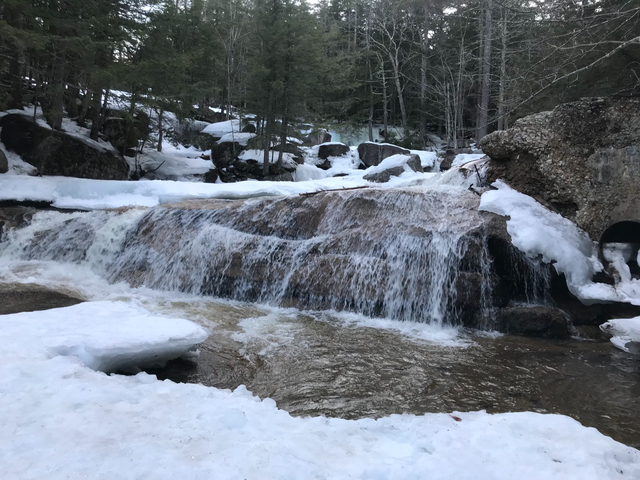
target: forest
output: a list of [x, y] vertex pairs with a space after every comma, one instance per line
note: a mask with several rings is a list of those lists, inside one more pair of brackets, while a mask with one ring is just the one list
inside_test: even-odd
[[[637, 0], [323, 0], [316, 2], [279, 0], [5, 0], [0, 3], [0, 110], [19, 109], [28, 104], [40, 104], [51, 128], [60, 129], [64, 113], [97, 136], [106, 117], [108, 93], [127, 92], [132, 116], [137, 107], [153, 108], [161, 120], [163, 112], [172, 111], [180, 117], [213, 121], [210, 106], [226, 119], [249, 112], [258, 116], [260, 133], [269, 138], [303, 122], [319, 124], [337, 121], [347, 127], [368, 128], [372, 140], [374, 125], [381, 125], [385, 140], [416, 148], [428, 148], [429, 132], [439, 134], [452, 149], [462, 147], [494, 130], [508, 128], [517, 118], [586, 96], [633, 95], [640, 93], [640, 5]], [[388, 126], [397, 126], [402, 138], [393, 138]]]

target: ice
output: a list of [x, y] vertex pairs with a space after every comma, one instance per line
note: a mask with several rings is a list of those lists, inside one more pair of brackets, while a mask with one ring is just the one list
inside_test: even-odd
[[604, 268], [597, 257], [595, 246], [586, 233], [580, 230], [575, 224], [556, 213], [550, 211], [532, 198], [516, 191], [500, 180], [493, 184], [498, 190], [487, 191], [482, 195], [480, 209], [511, 217], [507, 222], [507, 229], [515, 246], [532, 258], [541, 257], [546, 263], [553, 263], [557, 272], [565, 274], [569, 290], [585, 304], [615, 301], [640, 305], [640, 289], [636, 295], [635, 283], [629, 283], [615, 287], [607, 284], [591, 282], [594, 274]]
[[458, 154], [455, 158], [452, 163], [452, 167], [455, 166], [460, 166], [465, 164], [469, 162], [475, 161], [485, 157], [486, 156], [483, 152], [479, 154]]
[[77, 356], [88, 368], [105, 372], [163, 364], [186, 353], [208, 337], [208, 331], [188, 320], [153, 315], [144, 309], [131, 304], [103, 301], [83, 303], [70, 307], [0, 316], [0, 343], [3, 347], [0, 357], [5, 362], [19, 359], [50, 358], [57, 356]]
[[[636, 318], [622, 319], [611, 319], [600, 326], [600, 329], [604, 332], [612, 336], [611, 341], [614, 345], [624, 351], [629, 353], [632, 351], [629, 344], [635, 343], [636, 345], [640, 345], [640, 317], [634, 317]], [[637, 347], [633, 350], [637, 353], [639, 353], [640, 349]]]

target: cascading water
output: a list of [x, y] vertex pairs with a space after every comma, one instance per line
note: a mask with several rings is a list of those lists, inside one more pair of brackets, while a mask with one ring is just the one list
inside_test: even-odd
[[[134, 286], [232, 298], [237, 300], [314, 309], [350, 310], [371, 316], [436, 323], [458, 323], [457, 315], [468, 297], [480, 296], [472, 302], [487, 313], [491, 299], [491, 268], [478, 207], [478, 196], [459, 187], [440, 186], [395, 190], [374, 189], [325, 193], [310, 196], [236, 201], [193, 201], [141, 210], [110, 211], [64, 214], [38, 213], [29, 226], [11, 233], [0, 254], [4, 259], [27, 260], [47, 260], [84, 264], [110, 281], [126, 281]], [[468, 278], [481, 279], [471, 285]]]

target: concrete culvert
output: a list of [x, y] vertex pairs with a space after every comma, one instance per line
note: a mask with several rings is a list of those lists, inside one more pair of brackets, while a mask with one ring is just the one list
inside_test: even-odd
[[625, 277], [640, 277], [640, 268], [638, 258], [640, 247], [640, 220], [626, 220], [611, 224], [602, 234], [599, 243], [599, 253], [600, 259], [607, 270], [616, 276], [617, 272], [625, 281]]

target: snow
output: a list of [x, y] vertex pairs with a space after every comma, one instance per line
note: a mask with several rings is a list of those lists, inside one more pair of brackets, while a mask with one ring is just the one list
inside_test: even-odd
[[56, 208], [89, 210], [107, 208], [117, 208], [125, 206], [142, 206], [149, 207], [183, 200], [208, 198], [231, 199], [286, 195], [294, 195], [330, 189], [350, 188], [368, 185], [361, 177], [349, 178], [345, 177], [331, 178], [301, 182], [276, 182], [264, 181], [242, 182], [223, 184], [152, 180], [130, 181], [94, 180], [65, 177], [34, 177], [13, 175], [15, 176], [0, 176], [0, 201], [7, 200], [49, 202]]
[[640, 286], [636, 292], [636, 283], [628, 283], [615, 287], [601, 283], [592, 282], [593, 274], [604, 269], [597, 257], [595, 246], [586, 233], [579, 229], [575, 224], [556, 213], [550, 211], [532, 198], [514, 190], [502, 181], [497, 181], [492, 185], [498, 189], [483, 193], [479, 210], [488, 211], [511, 218], [507, 221], [507, 229], [515, 246], [532, 258], [542, 257], [543, 262], [553, 263], [557, 272], [565, 274], [569, 290], [585, 304], [615, 301], [640, 305]]
[[104, 301], [82, 303], [74, 306], [43, 311], [20, 313], [0, 316], [0, 342], [3, 346], [1, 357], [4, 362], [19, 359], [33, 359], [40, 355], [50, 358], [58, 356], [78, 356], [88, 368], [105, 372], [113, 372], [124, 369], [165, 364], [169, 360], [182, 356], [208, 337], [208, 332], [198, 325], [187, 320], [152, 315], [141, 307], [125, 303]]
[[631, 353], [629, 342], [640, 343], [640, 317], [634, 317], [636, 318], [622, 319], [611, 319], [600, 326], [601, 330], [606, 333], [612, 335], [611, 342], [618, 348], [628, 353]]
[[411, 154], [419, 155], [421, 162], [422, 168], [432, 168], [435, 166], [437, 159], [437, 153], [432, 151], [416, 150], [410, 150]]
[[217, 143], [233, 142], [237, 142], [242, 146], [247, 146], [249, 140], [257, 135], [253, 133], [245, 133], [241, 132], [239, 133], [228, 133], [222, 136], [222, 137]]
[[210, 134], [214, 137], [224, 137], [224, 135], [229, 134], [235, 132], [240, 132], [240, 121], [236, 119], [237, 120], [229, 120], [220, 122], [212, 123], [202, 130], [202, 133]]
[[[195, 147], [188, 147], [174, 146], [167, 142], [163, 142], [163, 148], [161, 153], [153, 149], [146, 149], [139, 157], [140, 166], [147, 172], [146, 178], [162, 180], [199, 181], [200, 179], [195, 176], [204, 174], [214, 167], [211, 160], [204, 160], [200, 158], [203, 152]], [[131, 162], [128, 156], [124, 158]]]
[[[134, 376], [106, 375], [87, 366], [96, 351], [105, 359], [131, 347], [138, 353], [153, 353], [167, 335], [170, 343], [193, 333], [192, 341], [202, 337], [198, 327], [172, 319], [153, 316], [139, 307], [111, 302], [92, 302], [64, 309], [0, 317], [0, 450], [4, 478], [166, 479], [171, 478], [208, 479], [307, 479], [311, 478], [408, 479], [565, 479], [640, 478], [640, 453], [564, 416], [521, 413], [490, 415], [484, 412], [392, 416], [379, 419], [348, 420], [320, 417], [294, 418], [276, 407], [274, 400], [254, 397], [243, 385], [232, 391], [191, 384], [177, 384], [143, 373]], [[75, 356], [83, 349], [93, 354]], [[155, 334], [156, 324], [163, 333]]]
[[407, 162], [410, 158], [410, 155], [401, 154], [398, 154], [387, 157], [381, 163], [376, 166], [371, 167], [366, 170], [367, 174], [373, 174], [382, 172], [389, 169], [399, 167], [401, 166], [405, 168], [405, 171], [413, 171], [408, 167]]

